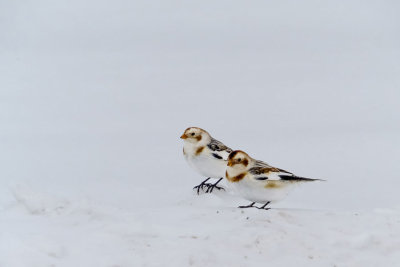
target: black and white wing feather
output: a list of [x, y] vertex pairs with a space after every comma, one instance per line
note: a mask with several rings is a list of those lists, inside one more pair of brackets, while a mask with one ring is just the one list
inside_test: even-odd
[[262, 168], [266, 168], [271, 167], [269, 164], [260, 160], [256, 160], [254, 166], [257, 167]]
[[281, 169], [269, 166], [267, 167], [257, 167], [257, 166], [250, 169], [249, 168], [249, 172], [253, 175], [252, 176], [253, 179], [259, 181], [267, 181], [265, 180], [271, 181], [292, 182], [301, 182], [320, 181], [324, 181], [320, 179], [314, 179], [302, 177], [297, 176], [292, 173], [286, 171]]
[[216, 158], [219, 159], [227, 160], [227, 159], [229, 155], [233, 150], [225, 145], [221, 142], [213, 138], [212, 138], [210, 143], [206, 146], [211, 150], [212, 155]]

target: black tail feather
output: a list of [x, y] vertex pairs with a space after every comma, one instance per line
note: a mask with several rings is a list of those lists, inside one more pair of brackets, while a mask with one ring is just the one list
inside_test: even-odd
[[300, 181], [298, 182], [302, 181], [306, 182], [317, 181], [324, 181], [326, 180], [319, 179], [315, 179], [302, 177], [290, 175], [279, 175], [279, 176], [282, 180], [291, 181]]

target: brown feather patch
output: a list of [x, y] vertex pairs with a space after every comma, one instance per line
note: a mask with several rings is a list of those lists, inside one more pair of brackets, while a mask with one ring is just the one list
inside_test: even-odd
[[199, 141], [203, 138], [201, 137], [203, 136], [199, 135], [197, 136], [196, 137], [197, 141]]
[[284, 186], [284, 184], [280, 182], [274, 181], [268, 181], [266, 185], [265, 184], [265, 188], [280, 188]]
[[271, 168], [264, 168], [262, 169], [263, 173], [267, 174], [271, 172], [279, 172], [279, 169], [278, 169], [274, 167], [269, 167]]
[[228, 158], [229, 159], [235, 158], [234, 157], [238, 152], [239, 151], [234, 151], [232, 152], [231, 152]]
[[247, 173], [242, 173], [236, 176], [232, 177], [229, 176], [228, 172], [226, 172], [226, 178], [231, 182], [239, 182], [241, 180], [245, 177]]
[[230, 167], [231, 166], [235, 166], [233, 165], [241, 164], [245, 166], [246, 167], [248, 166], [249, 162], [247, 159], [244, 159], [244, 160], [240, 162], [230, 161], [231, 163]]
[[196, 150], [195, 155], [198, 155], [203, 151], [204, 147], [203, 145], [202, 147], [200, 147]]

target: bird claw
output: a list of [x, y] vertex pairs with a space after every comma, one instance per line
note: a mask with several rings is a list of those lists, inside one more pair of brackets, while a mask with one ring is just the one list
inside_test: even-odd
[[214, 189], [215, 188], [219, 190], [221, 190], [221, 189], [225, 191], [225, 188], [218, 186], [215, 184], [208, 184], [207, 187], [208, 187], [206, 191], [204, 192], [207, 193], [212, 193], [212, 192]]
[[256, 207], [259, 209], [268, 210], [271, 209], [266, 207], [267, 206], [271, 203], [270, 202], [269, 200], [267, 203], [260, 207]]
[[214, 184], [210, 183], [205, 183], [211, 178], [208, 178], [205, 180], [197, 186], [196, 186], [192, 189], [197, 189], [197, 193], [199, 196], [200, 188], [203, 192], [204, 191], [204, 187], [208, 187], [207, 188], [205, 192], [206, 193], [212, 193], [212, 192], [214, 189], [215, 188], [219, 190], [223, 189], [225, 192], [225, 188], [216, 185], [224, 178], [221, 178], [215, 183]]
[[271, 208], [260, 207], [256, 207], [254, 208], [265, 210], [270, 210]]
[[204, 188], [202, 187], [206, 186], [208, 190], [208, 187], [212, 185], [211, 183], [206, 183], [210, 178], [210, 177], [208, 178], [198, 185], [193, 188], [193, 189], [197, 189], [197, 193], [199, 196], [200, 188], [203, 192], [204, 190]]
[[207, 186], [207, 188], [213, 184], [207, 183], [203, 183], [205, 184], [200, 184], [192, 188], [196, 190], [197, 188], [197, 194], [200, 194], [200, 188], [203, 192], [204, 190], [204, 186]]
[[271, 203], [269, 202], [268, 202], [262, 206], [260, 207], [254, 206], [255, 202], [252, 202], [252, 203], [246, 206], [240, 206], [237, 208], [255, 208], [265, 210], [269, 210], [270, 208], [265, 207], [269, 204]]
[[254, 206], [255, 202], [252, 202], [252, 203], [246, 206], [238, 206], [238, 208], [251, 208], [253, 207], [258, 208]]

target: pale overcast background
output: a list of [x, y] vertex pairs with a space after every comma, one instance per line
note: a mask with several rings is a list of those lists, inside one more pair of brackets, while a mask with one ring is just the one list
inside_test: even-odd
[[[188, 126], [202, 127], [232, 148], [245, 150], [254, 157], [302, 176], [326, 179], [327, 183], [302, 186], [276, 207], [347, 211], [368, 211], [376, 208], [399, 209], [400, 163], [400, 5], [398, 1], [134, 1], [65, 1], [4, 1], [0, 3], [0, 202], [3, 237], [0, 241], [0, 267], [24, 266], [26, 259], [37, 259], [37, 265], [50, 264], [66, 266], [79, 263], [89, 267], [94, 257], [106, 257], [99, 246], [93, 257], [72, 253], [66, 240], [61, 253], [38, 252], [26, 244], [34, 236], [46, 244], [62, 244], [57, 234], [71, 228], [56, 228], [50, 238], [36, 229], [48, 223], [45, 219], [30, 229], [35, 216], [17, 209], [22, 205], [30, 211], [31, 199], [39, 199], [39, 213], [54, 216], [52, 207], [42, 196], [60, 199], [67, 204], [70, 213], [79, 213], [80, 201], [91, 203], [90, 208], [109, 206], [123, 209], [127, 213], [135, 211], [152, 212], [196, 201], [196, 207], [211, 205], [214, 196], [195, 196], [190, 189], [203, 179], [188, 167], [182, 156], [182, 143], [179, 137]], [[248, 201], [238, 199], [218, 200], [218, 207], [212, 206], [210, 213], [215, 214], [215, 209], [231, 209]], [[114, 266], [113, 259], [120, 259], [119, 243], [111, 238], [115, 255], [92, 266]], [[133, 263], [149, 264], [150, 258], [134, 258], [126, 255], [126, 267]], [[223, 259], [216, 257], [214, 262], [194, 261], [194, 265], [223, 264]], [[189, 208], [168, 213], [190, 213], [197, 219], [196, 211]], [[164, 215], [156, 216], [142, 224], [161, 222]], [[79, 229], [76, 235], [85, 240], [87, 231]], [[205, 242], [197, 247], [201, 249], [210, 246]], [[108, 238], [99, 236], [99, 244]], [[174, 263], [178, 265], [190, 264], [185, 261]]]

